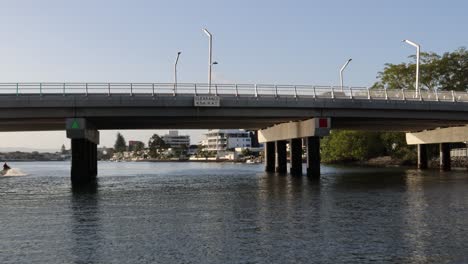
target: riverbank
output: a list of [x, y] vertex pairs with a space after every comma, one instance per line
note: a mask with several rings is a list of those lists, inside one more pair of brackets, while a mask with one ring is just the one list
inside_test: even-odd
[[[451, 166], [455, 168], [467, 168], [468, 170], [468, 158], [466, 157], [452, 157], [451, 160]], [[438, 168], [440, 165], [440, 159], [438, 158], [436, 159], [434, 159], [428, 162], [428, 167], [431, 168]]]
[[16, 151], [18, 152], [12, 152], [0, 153], [0, 161], [14, 162], [33, 161], [60, 161], [69, 160], [72, 156], [68, 154], [63, 154], [58, 152], [54, 153], [50, 153], [28, 152], [22, 152]]
[[358, 166], [379, 167], [390, 167], [411, 166], [416, 165], [415, 163], [411, 163], [405, 162], [401, 160], [395, 159], [389, 156], [382, 156], [380, 157], [372, 158], [368, 160], [364, 161], [341, 161], [327, 162], [323, 162], [321, 163], [328, 164], [343, 165]]
[[153, 162], [158, 163], [156, 162], [165, 163], [172, 163], [170, 162], [177, 163], [247, 163], [243, 161], [227, 160], [220, 160], [222, 159], [214, 160], [190, 160], [186, 159], [182, 160], [169, 160], [149, 159], [145, 159], [143, 160], [128, 160], [112, 161], [115, 162]]
[[[356, 166], [381, 167], [413, 167], [417, 166], [417, 162], [409, 162], [393, 158], [389, 156], [382, 156], [380, 157], [372, 158], [366, 161], [348, 161], [340, 162], [324, 163], [327, 164], [334, 164]], [[454, 168], [468, 168], [468, 158], [464, 157], [451, 157], [451, 166]], [[439, 158], [428, 161], [428, 168], [440, 168], [440, 163]]]

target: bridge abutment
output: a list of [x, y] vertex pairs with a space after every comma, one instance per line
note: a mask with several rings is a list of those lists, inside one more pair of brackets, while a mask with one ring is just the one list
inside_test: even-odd
[[294, 138], [290, 140], [290, 174], [294, 176], [301, 176], [302, 174], [302, 138]]
[[280, 140], [275, 142], [276, 150], [276, 172], [280, 174], [286, 174], [287, 172], [287, 153], [286, 146], [287, 142], [284, 140]]
[[98, 169], [97, 166], [97, 146], [99, 143], [99, 131], [93, 129], [89, 123], [88, 124], [84, 118], [72, 118], [66, 120], [67, 137], [71, 139], [72, 164], [71, 165], [71, 178], [72, 184], [76, 184], [92, 182], [96, 179]]
[[450, 171], [451, 169], [451, 164], [450, 147], [449, 143], [441, 143], [440, 146], [440, 170], [443, 171]]
[[427, 145], [425, 144], [419, 144], [418, 143], [417, 148], [418, 164], [417, 162], [418, 169], [419, 169], [423, 170], [428, 168], [428, 162], [427, 149]]
[[314, 178], [319, 178], [320, 176], [320, 137], [319, 137], [313, 136], [315, 137], [307, 137], [306, 139], [307, 165], [307, 176]]

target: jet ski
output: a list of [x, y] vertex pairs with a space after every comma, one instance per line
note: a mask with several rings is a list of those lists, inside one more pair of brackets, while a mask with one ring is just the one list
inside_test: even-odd
[[6, 164], [8, 163], [5, 163], [3, 166], [3, 170], [0, 171], [0, 175], [2, 176], [6, 175], [6, 173], [12, 168]]
[[9, 170], [11, 170], [11, 168], [6, 168], [8, 169], [3, 169], [0, 171], [0, 175], [2, 176], [6, 175]]

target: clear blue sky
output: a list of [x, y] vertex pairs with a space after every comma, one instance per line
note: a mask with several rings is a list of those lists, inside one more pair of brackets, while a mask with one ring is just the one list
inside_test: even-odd
[[[214, 67], [214, 81], [224, 82], [333, 85], [339, 82], [338, 68], [349, 58], [354, 58], [345, 73], [345, 84], [356, 86], [368, 86], [373, 84], [377, 73], [386, 62], [399, 63], [415, 52], [413, 47], [400, 43], [404, 37], [420, 43], [423, 51], [446, 52], [468, 44], [467, 19], [468, 1], [368, 1], [262, 1], [203, 1], [70, 1], [0, 0], [0, 82], [57, 81], [98, 82], [172, 82], [173, 65], [178, 50], [182, 51], [178, 67], [179, 82], [207, 82], [207, 38], [201, 29], [206, 26], [213, 34], [213, 58], [220, 63]], [[63, 132], [49, 133], [0, 133], [0, 147], [20, 147], [55, 148], [67, 141]], [[125, 131], [126, 138], [144, 140], [155, 131]], [[115, 139], [115, 131], [103, 133], [102, 142], [109, 147]], [[39, 143], [29, 139], [36, 135], [44, 139]], [[200, 131], [192, 133], [198, 139]]]

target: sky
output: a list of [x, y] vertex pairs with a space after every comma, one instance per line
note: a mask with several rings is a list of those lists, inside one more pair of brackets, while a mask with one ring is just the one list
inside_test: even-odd
[[[207, 82], [208, 70], [208, 38], [201, 29], [206, 27], [213, 35], [213, 59], [220, 64], [213, 66], [213, 83], [238, 83], [339, 85], [339, 70], [346, 60], [353, 59], [344, 74], [345, 85], [370, 86], [376, 81], [376, 76], [386, 63], [397, 63], [408, 61], [408, 56], [416, 53], [414, 48], [400, 41], [407, 38], [420, 44], [422, 51], [447, 52], [468, 45], [467, 20], [468, 1], [400, 0], [385, 1], [367, 0], [341, 1], [291, 0], [287, 1], [263, 0], [210, 1], [202, 0], [193, 1], [93, 0], [68, 1], [62, 0], [0, 0], [0, 82], [173, 82], [173, 65], [178, 51], [182, 52], [178, 64], [178, 82]], [[0, 133], [0, 148], [59, 149], [62, 144], [70, 145], [63, 131]], [[168, 130], [129, 130], [121, 131], [127, 140], [139, 140], [146, 142], [153, 133], [165, 134]], [[113, 146], [117, 131], [101, 131], [101, 145]], [[181, 134], [191, 134], [193, 144], [200, 140], [204, 131], [181, 130]]]

